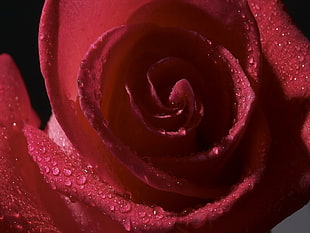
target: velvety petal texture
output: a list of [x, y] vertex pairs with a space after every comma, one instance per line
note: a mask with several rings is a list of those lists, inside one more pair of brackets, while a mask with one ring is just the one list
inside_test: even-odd
[[0, 57], [0, 105], [1, 112], [0, 119], [0, 157], [1, 161], [0, 170], [1, 175], [0, 184], [0, 232], [24, 232], [28, 231], [35, 232], [60, 232], [53, 223], [49, 215], [39, 201], [39, 196], [36, 192], [36, 189], [32, 186], [36, 179], [33, 179], [32, 175], [37, 176], [37, 171], [33, 164], [29, 163], [26, 145], [21, 129], [24, 122], [30, 123], [38, 126], [38, 119], [31, 109], [28, 96], [18, 70], [12, 59], [8, 55], [2, 54]]
[[28, 97], [16, 67], [7, 55], [0, 55], [0, 172], [5, 175], [0, 180], [0, 230], [14, 232], [98, 232], [202, 233], [265, 233], [283, 219], [307, 203], [310, 196], [310, 143], [309, 82], [310, 52], [309, 43], [292, 23], [279, 1], [255, 0], [242, 1], [180, 0], [93, 1], [85, 0], [46, 0], [41, 18], [39, 34], [40, 61], [53, 113], [44, 131], [40, 129], [38, 119], [31, 109]]
[[[58, 2], [48, 1], [44, 7], [40, 29], [40, 44], [41, 64], [51, 102], [55, 116], [75, 147], [91, 162], [100, 163], [104, 165], [98, 167], [114, 167], [115, 159], [112, 155], [101, 157], [102, 154], [109, 154], [104, 145], [81, 111], [77, 97], [77, 79], [79, 66], [83, 68], [84, 64], [81, 60], [90, 45], [95, 42], [98, 36], [112, 28], [126, 23], [133, 24], [148, 22], [165, 27], [178, 27], [199, 32], [203, 37], [224, 45], [236, 56], [242, 64], [244, 71], [249, 77], [252, 88], [258, 91], [258, 72], [260, 64], [259, 59], [260, 52], [258, 35], [254, 25], [254, 20], [245, 1], [238, 3], [212, 4], [205, 1], [160, 1], [152, 2], [144, 1], [132, 3], [122, 2], [114, 5], [108, 1], [102, 1], [94, 6], [83, 1], [83, 3], [62, 1]], [[225, 131], [233, 119], [224, 119], [224, 123], [215, 124], [214, 120], [230, 115], [220, 111], [217, 115], [215, 109], [220, 109], [221, 104], [209, 106], [209, 123], [205, 130], [212, 131], [209, 135], [213, 135], [217, 140], [210, 139], [211, 144], [219, 141]], [[110, 174], [104, 169], [99, 172], [104, 179], [116, 184], [117, 178], [108, 178], [114, 174]], [[222, 21], [222, 15], [232, 11], [226, 21]], [[107, 85], [109, 90], [104, 92], [109, 96], [109, 91], [113, 90], [111, 82]], [[216, 22], [217, 24], [216, 31], [207, 29]], [[227, 40], [226, 33], [235, 36], [232, 40]], [[87, 15], [88, 22], [81, 20], [81, 15]], [[227, 125], [221, 130], [214, 125]], [[116, 11], [115, 6], [120, 16], [116, 17], [112, 12]], [[196, 24], [202, 20], [206, 21], [204, 25]], [[247, 37], [239, 37], [243, 33], [233, 31], [242, 31]], [[173, 9], [176, 14], [166, 14]], [[115, 105], [112, 101], [106, 100], [108, 104]], [[158, 16], [155, 12], [162, 12], [163, 15]], [[84, 138], [84, 132], [88, 132], [88, 137]], [[88, 36], [80, 37], [81, 33]], [[78, 45], [78, 50], [73, 46]], [[101, 95], [97, 91], [96, 96]], [[117, 104], [121, 108], [119, 100]], [[129, 139], [134, 137], [127, 135]], [[137, 143], [143, 146], [144, 143]], [[199, 14], [199, 18], [194, 17]], [[91, 22], [92, 27], [88, 27]], [[112, 116], [116, 122], [116, 117]], [[181, 17], [185, 19], [180, 21]], [[227, 90], [222, 92], [226, 94]]]
[[[54, 166], [36, 159], [41, 147], [48, 148], [49, 155], [58, 165], [44, 174], [45, 180], [69, 199], [67, 205], [81, 229], [87, 229], [94, 219], [101, 219], [103, 214], [107, 214], [115, 223], [102, 219], [107, 225], [97, 225], [93, 230], [109, 226], [136, 232], [225, 232], [229, 229], [235, 232], [265, 232], [282, 219], [309, 201], [309, 85], [307, 81], [308, 43], [291, 23], [278, 1], [227, 1], [177, 0], [100, 2], [93, 4], [87, 1], [63, 1], [46, 1], [43, 12], [40, 27], [40, 53], [41, 65], [54, 114], [47, 129], [48, 137], [31, 126], [24, 129], [30, 147], [35, 149], [30, 153], [40, 168]], [[78, 211], [83, 211], [86, 220], [82, 221]], [[83, 202], [96, 209], [84, 209]], [[67, 177], [68, 167], [73, 169]]]

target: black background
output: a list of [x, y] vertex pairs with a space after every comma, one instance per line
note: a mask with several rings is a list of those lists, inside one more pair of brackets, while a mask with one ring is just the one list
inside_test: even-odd
[[[37, 38], [38, 27], [40, 15], [44, 0], [1, 0], [0, 7], [0, 53], [8, 53], [13, 57], [19, 68], [27, 86], [33, 107], [40, 116], [44, 124], [46, 122], [50, 113], [50, 106], [45, 92], [43, 79], [40, 72], [38, 57]], [[284, 0], [285, 4], [298, 27], [302, 30], [307, 37], [310, 38], [310, 8], [308, 7], [307, 0]]]

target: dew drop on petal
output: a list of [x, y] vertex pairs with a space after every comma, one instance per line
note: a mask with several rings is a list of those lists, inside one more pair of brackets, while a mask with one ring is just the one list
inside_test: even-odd
[[59, 175], [60, 172], [58, 167], [53, 167], [52, 170], [52, 174], [56, 176]]
[[143, 218], [144, 216], [145, 218], [146, 214], [144, 211], [142, 211], [138, 213], [139, 217]]
[[70, 169], [64, 168], [63, 172], [65, 176], [71, 176], [72, 172]]
[[125, 230], [130, 231], [131, 229], [131, 222], [127, 220], [124, 219], [123, 221], [123, 225], [125, 229]]
[[17, 225], [15, 226], [17, 230], [18, 229], [20, 231], [21, 231], [23, 230], [23, 226], [19, 224], [15, 224]]
[[69, 187], [73, 184], [72, 183], [70, 180], [66, 180], [65, 183], [66, 186]]
[[47, 166], [45, 166], [44, 169], [46, 174], [48, 174], [50, 171], [49, 167]]
[[125, 213], [126, 213], [130, 212], [132, 208], [130, 203], [128, 203], [130, 202], [126, 203], [122, 205], [121, 204], [120, 212]]
[[86, 183], [87, 179], [84, 175], [80, 175], [82, 176], [78, 176], [76, 179], [76, 181], [78, 185], [82, 185]]
[[261, 9], [259, 5], [260, 4], [255, 4], [254, 6], [256, 10], [260, 10]]
[[212, 149], [212, 150], [215, 155], [218, 155], [219, 153], [219, 148], [217, 146]]
[[16, 218], [19, 218], [20, 217], [20, 213], [16, 212], [18, 213], [13, 213], [12, 216]]
[[40, 153], [41, 154], [45, 154], [46, 153], [46, 149], [47, 148], [43, 147], [39, 149]]
[[299, 61], [302, 62], [304, 61], [305, 57], [303, 55], [299, 55], [301, 56], [298, 56]]

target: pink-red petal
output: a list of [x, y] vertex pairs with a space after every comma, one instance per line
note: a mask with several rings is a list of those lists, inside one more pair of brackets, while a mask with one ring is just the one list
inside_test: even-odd
[[310, 94], [310, 48], [309, 41], [295, 25], [290, 17], [286, 12], [282, 3], [276, 0], [248, 0], [250, 7], [257, 22], [260, 33], [263, 52], [266, 58], [270, 64], [277, 77], [279, 83], [282, 87], [287, 98], [301, 97], [305, 97], [309, 98]]
[[0, 172], [1, 176], [0, 183], [0, 232], [24, 232], [28, 231], [35, 232], [60, 232], [55, 226], [50, 216], [40, 202], [40, 197], [36, 193], [36, 188], [32, 186], [36, 182], [36, 178], [30, 176], [38, 173], [28, 159], [28, 155], [26, 145], [21, 130], [22, 125], [27, 122], [38, 126], [39, 122], [31, 108], [28, 96], [18, 70], [12, 59], [7, 55], [0, 55], [0, 108], [1, 112], [0, 117]]
[[[207, 35], [209, 26], [213, 27], [215, 21], [220, 27], [220, 33], [212, 33], [211, 39], [215, 38], [218, 43], [227, 45], [240, 61], [250, 78], [251, 84], [255, 90], [258, 90], [259, 53], [258, 34], [251, 14], [245, 1], [239, 3], [222, 1], [217, 4], [209, 4], [209, 2], [199, 1], [180, 3], [176, 1], [161, 1], [159, 5], [152, 3], [148, 5], [149, 1], [138, 1], [134, 3], [126, 1], [116, 4], [109, 1], [101, 1], [95, 5], [85, 1], [47, 1], [44, 8], [40, 28], [40, 55], [42, 71], [46, 80], [47, 89], [56, 118], [75, 147], [91, 162], [98, 161], [100, 154], [106, 153], [106, 149], [100, 144], [100, 140], [81, 112], [77, 100], [77, 73], [80, 61], [86, 50], [100, 34], [113, 27], [126, 23], [142, 22], [146, 20], [164, 26], [178, 26], [193, 30], [197, 29]], [[162, 18], [153, 18], [155, 12], [162, 12], [156, 10], [158, 6], [164, 12], [177, 12], [175, 7], [181, 10], [181, 15], [176, 14], [166, 15]], [[144, 13], [144, 5], [152, 14], [151, 21]], [[195, 18], [195, 12], [205, 20], [205, 25]], [[225, 32], [237, 37], [232, 40], [227, 40]], [[247, 34], [247, 38], [241, 39], [238, 35]], [[227, 15], [223, 18], [219, 11]], [[184, 14], [190, 8], [190, 14]], [[183, 19], [187, 16], [189, 21], [178, 19]]]

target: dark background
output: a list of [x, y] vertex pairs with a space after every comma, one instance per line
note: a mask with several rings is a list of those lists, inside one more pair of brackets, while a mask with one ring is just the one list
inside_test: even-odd
[[[40, 72], [38, 57], [37, 38], [38, 27], [40, 15], [44, 0], [1, 0], [0, 7], [0, 53], [8, 53], [13, 57], [18, 66], [25, 81], [34, 108], [40, 116], [43, 122], [46, 122], [50, 113], [49, 103], [45, 92], [43, 79]], [[284, 0], [290, 14], [293, 18], [298, 27], [302, 30], [307, 37], [310, 38], [310, 8], [308, 7], [307, 0]]]

